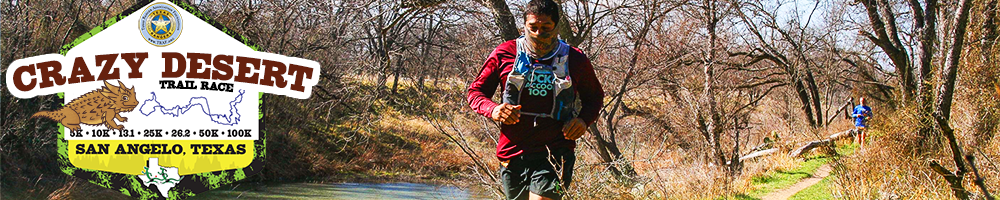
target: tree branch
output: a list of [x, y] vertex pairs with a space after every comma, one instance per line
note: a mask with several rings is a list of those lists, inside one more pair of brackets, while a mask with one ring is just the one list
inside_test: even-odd
[[959, 66], [961, 55], [964, 45], [964, 39], [968, 22], [969, 14], [971, 3], [967, 0], [962, 0], [960, 3], [960, 10], [955, 20], [956, 25], [953, 36], [952, 48], [948, 57], [948, 63], [943, 71], [943, 83], [940, 87], [939, 92], [939, 96], [937, 104], [938, 109], [941, 113], [942, 117], [946, 120], [950, 118], [951, 107], [957, 74], [957, 69]]
[[964, 156], [969, 163], [969, 165], [977, 178], [973, 182], [980, 188], [987, 200], [995, 200], [995, 199], [991, 194], [987, 188], [985, 183], [985, 179], [981, 176], [975, 164], [975, 158], [972, 154]]

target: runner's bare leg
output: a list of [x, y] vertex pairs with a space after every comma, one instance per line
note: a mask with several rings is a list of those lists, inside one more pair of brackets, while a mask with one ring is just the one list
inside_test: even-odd
[[866, 140], [867, 130], [866, 132], [865, 127], [858, 127], [859, 135], [858, 140], [859, 138], [859, 143], [861, 148], [864, 148], [865, 145], [864, 144]]

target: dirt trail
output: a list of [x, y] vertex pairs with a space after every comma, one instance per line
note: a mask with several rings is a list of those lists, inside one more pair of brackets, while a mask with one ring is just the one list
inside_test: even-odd
[[805, 178], [801, 180], [797, 183], [793, 185], [788, 188], [774, 192], [762, 197], [763, 200], [783, 200], [787, 199], [791, 197], [802, 190], [819, 182], [824, 178], [830, 175], [832, 168], [829, 163], [821, 166], [817, 170], [811, 177]]

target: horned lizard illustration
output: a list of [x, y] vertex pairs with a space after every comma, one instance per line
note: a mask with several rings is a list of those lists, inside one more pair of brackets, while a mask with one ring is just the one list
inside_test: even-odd
[[71, 101], [62, 108], [54, 111], [41, 111], [32, 115], [33, 118], [40, 117], [48, 118], [58, 122], [74, 131], [82, 129], [79, 124], [98, 125], [105, 125], [109, 128], [114, 129], [124, 129], [124, 125], [117, 124], [114, 120], [116, 119], [122, 122], [126, 122], [128, 118], [118, 115], [123, 112], [130, 112], [136, 107], [138, 103], [136, 99], [134, 87], [130, 88], [126, 88], [121, 81], [118, 81], [119, 85], [115, 87], [104, 80], [104, 87], [87, 93]]

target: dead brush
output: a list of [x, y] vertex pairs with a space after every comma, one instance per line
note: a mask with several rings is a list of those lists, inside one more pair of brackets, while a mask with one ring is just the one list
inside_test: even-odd
[[[739, 179], [750, 180], [755, 177], [759, 177], [763, 176], [769, 172], [776, 171], [790, 171], [795, 169], [802, 163], [800, 160], [790, 156], [786, 153], [782, 152], [783, 153], [777, 153], [748, 163], [744, 172]], [[747, 185], [746, 191], [757, 189], [751, 185]]]
[[[915, 124], [919, 123], [914, 114], [914, 109], [902, 109], [896, 112], [889, 113], [884, 117], [878, 118], [872, 123], [879, 125], [870, 130], [872, 141], [863, 149], [858, 149], [856, 153], [851, 156], [843, 157], [835, 166], [834, 192], [837, 197], [849, 199], [949, 199], [954, 197], [947, 184], [940, 175], [931, 170], [928, 166], [928, 159], [949, 160], [948, 150], [939, 148], [923, 152], [916, 150], [927, 143], [936, 142], [923, 140], [917, 137]], [[979, 156], [989, 159], [996, 159], [996, 148], [989, 148], [971, 147], [965, 147], [972, 152], [982, 152]], [[996, 168], [981, 167], [980, 171], [986, 173], [985, 177], [996, 177]], [[968, 189], [975, 190], [970, 177], [965, 184]], [[994, 179], [986, 179], [992, 187], [996, 187], [998, 181]], [[950, 162], [941, 162], [950, 165]], [[971, 173], [967, 176], [972, 177]]]

